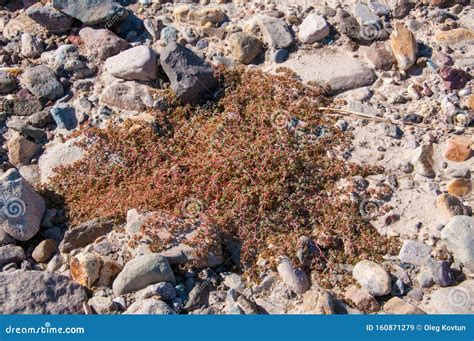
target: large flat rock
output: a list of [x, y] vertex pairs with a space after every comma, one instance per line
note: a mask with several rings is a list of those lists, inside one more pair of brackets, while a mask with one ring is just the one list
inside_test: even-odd
[[361, 61], [347, 52], [342, 50], [329, 48], [310, 53], [306, 52], [299, 52], [289, 60], [280, 66], [291, 68], [304, 82], [316, 82], [322, 85], [329, 87], [329, 93], [335, 95], [345, 91], [373, 84], [377, 78], [375, 72]]

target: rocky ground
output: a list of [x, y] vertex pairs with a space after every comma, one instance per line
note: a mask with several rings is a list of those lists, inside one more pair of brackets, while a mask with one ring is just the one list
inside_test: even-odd
[[[0, 1], [0, 129], [1, 133], [0, 168], [0, 313], [173, 314], [323, 314], [346, 313], [431, 314], [474, 314], [474, 221], [472, 217], [472, 161], [474, 100], [472, 74], [474, 66], [474, 8], [465, 0], [444, 0], [316, 1], [203, 1], [187, 4], [156, 0], [34, 1]], [[159, 253], [152, 252], [147, 243], [130, 243], [153, 212], [145, 212], [139, 207], [129, 207], [124, 224], [104, 216], [74, 224], [70, 223], [68, 208], [54, 206], [47, 194], [60, 166], [72, 165], [87, 153], [77, 142], [83, 140], [83, 126], [103, 128], [112, 122], [119, 125], [126, 120], [151, 121], [149, 113], [164, 109], [163, 93], [170, 90], [183, 105], [200, 106], [217, 100], [220, 88], [212, 69], [220, 64], [230, 68], [239, 65], [276, 75], [281, 67], [290, 68], [304, 84], [318, 85], [334, 102], [323, 113], [334, 118], [336, 128], [353, 134], [352, 147], [344, 153], [345, 161], [384, 168], [384, 174], [351, 179], [356, 185], [350, 196], [383, 238], [392, 237], [400, 241], [399, 255], [386, 255], [382, 261], [362, 260], [354, 264], [339, 264], [349, 285], [329, 287], [319, 284], [317, 272], [304, 265], [322, 243], [307, 236], [301, 236], [299, 254], [282, 256], [274, 267], [259, 259], [261, 269], [257, 279], [249, 279], [226, 264], [239, 264], [235, 246], [230, 256], [220, 247], [196, 262], [195, 250], [183, 240], [173, 247]], [[374, 200], [369, 193], [386, 186], [391, 195]], [[186, 202], [184, 215], [193, 215], [201, 203]]]

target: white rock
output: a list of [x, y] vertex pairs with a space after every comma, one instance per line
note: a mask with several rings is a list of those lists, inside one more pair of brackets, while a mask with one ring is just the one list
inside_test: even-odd
[[295, 269], [292, 265], [290, 260], [287, 258], [283, 258], [277, 268], [279, 274], [285, 284], [293, 291], [297, 294], [302, 294], [308, 290], [310, 286], [308, 277], [305, 272], [299, 269]]
[[353, 277], [357, 280], [360, 285], [366, 289], [375, 296], [383, 296], [389, 294], [391, 291], [391, 280], [389, 274], [379, 265], [371, 261], [367, 260], [363, 260], [356, 264], [353, 270]]
[[311, 44], [320, 41], [324, 39], [329, 35], [330, 31], [329, 25], [323, 17], [314, 13], [307, 16], [301, 25], [300, 24], [298, 36], [301, 41], [305, 43]]
[[441, 232], [441, 237], [445, 242], [450, 252], [452, 252], [456, 261], [462, 264], [472, 272], [474, 272], [474, 219], [468, 216], [453, 216], [443, 230]]

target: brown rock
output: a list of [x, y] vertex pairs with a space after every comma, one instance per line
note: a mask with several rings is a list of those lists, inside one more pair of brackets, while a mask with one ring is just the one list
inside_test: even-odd
[[90, 54], [98, 57], [103, 60], [116, 55], [130, 47], [129, 43], [116, 35], [112, 32], [106, 29], [94, 29], [87, 27], [81, 30], [79, 34], [85, 46]]
[[103, 257], [102, 260], [102, 266], [100, 270], [100, 274], [96, 284], [99, 287], [108, 287], [112, 284], [114, 279], [115, 279], [122, 269], [122, 265], [113, 260]]
[[320, 290], [315, 289], [308, 291], [304, 294], [303, 299], [302, 310], [303, 308], [303, 313], [308, 314], [322, 314], [327, 315], [335, 313], [334, 308], [334, 301], [332, 297], [328, 292]]
[[374, 297], [369, 291], [363, 288], [359, 288], [354, 285], [349, 287], [345, 294], [345, 299], [350, 301], [354, 303], [356, 308], [365, 312], [375, 312], [380, 310], [380, 305]]
[[474, 110], [474, 95], [471, 95], [468, 99], [466, 103], [467, 106], [470, 110]]
[[18, 134], [17, 133], [14, 137], [9, 140], [7, 144], [8, 150], [9, 160], [14, 166], [18, 168], [24, 165], [28, 165], [35, 154], [39, 152], [41, 148], [40, 145], [33, 142]]
[[447, 190], [450, 194], [461, 197], [468, 195], [472, 190], [472, 182], [470, 179], [456, 178], [450, 181], [447, 186]]
[[371, 46], [366, 51], [366, 57], [373, 66], [378, 69], [385, 70], [390, 70], [396, 61], [393, 54], [387, 48], [385, 43], [381, 42], [377, 42]]
[[470, 158], [471, 154], [470, 141], [465, 138], [457, 137], [459, 138], [451, 138], [447, 140], [447, 144], [446, 149], [444, 156], [447, 160], [455, 162], [461, 162], [465, 161]]
[[393, 297], [393, 298], [386, 302], [383, 308], [386, 313], [389, 314], [405, 314], [403, 315], [410, 314], [426, 314], [424, 311], [417, 307], [413, 305], [408, 303], [397, 297]]
[[234, 34], [229, 38], [231, 51], [235, 59], [240, 63], [245, 64], [249, 64], [257, 57], [261, 50], [262, 46], [260, 40], [250, 35], [240, 32]]
[[101, 259], [95, 254], [88, 252], [80, 253], [71, 259], [70, 264], [70, 270], [72, 279], [84, 286], [91, 288], [95, 282], [99, 279], [100, 271], [102, 263]]
[[435, 36], [435, 40], [439, 43], [456, 44], [474, 42], [474, 31], [462, 28], [458, 28], [446, 31], [439, 31]]
[[55, 240], [51, 239], [46, 239], [39, 243], [37, 247], [34, 250], [31, 257], [39, 263], [43, 263], [49, 260], [50, 257], [56, 252], [57, 248], [57, 244]]
[[415, 64], [417, 58], [418, 48], [416, 40], [414, 34], [401, 22], [395, 22], [395, 28], [392, 34], [390, 44], [391, 42], [391, 47], [400, 68], [400, 69], [405, 70], [409, 69], [411, 66]]
[[437, 208], [443, 212], [448, 216], [450, 217], [460, 215], [464, 215], [466, 210], [464, 206], [460, 200], [455, 196], [450, 194], [447, 194], [443, 193], [437, 197]]

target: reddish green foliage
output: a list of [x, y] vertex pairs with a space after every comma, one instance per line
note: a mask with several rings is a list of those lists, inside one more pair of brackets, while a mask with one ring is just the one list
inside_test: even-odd
[[[293, 257], [298, 237], [302, 235], [312, 236], [325, 252], [329, 265], [341, 262], [351, 262], [355, 259], [380, 256], [390, 251], [390, 242], [383, 239], [360, 215], [356, 206], [347, 199], [347, 193], [340, 193], [336, 186], [338, 181], [356, 175], [367, 175], [380, 170], [359, 167], [343, 160], [340, 156], [350, 144], [350, 135], [334, 128], [334, 120], [317, 111], [318, 106], [327, 105], [317, 88], [305, 86], [286, 72], [273, 76], [256, 71], [224, 70], [221, 75], [226, 88], [223, 97], [214, 104], [198, 108], [182, 107], [172, 102], [169, 111], [156, 113], [156, 126], [144, 125], [137, 127], [136, 123], [127, 122], [120, 127], [110, 127], [104, 130], [88, 129], [84, 132], [89, 152], [85, 159], [74, 165], [62, 170], [54, 182], [56, 191], [64, 196], [72, 221], [77, 223], [99, 216], [123, 217], [129, 208], [163, 212], [188, 219], [201, 219], [214, 228], [204, 237], [197, 239], [201, 246], [220, 236], [231, 236], [243, 242], [242, 263], [245, 270], [253, 268], [258, 257], [273, 261], [276, 256], [286, 253]], [[147, 227], [147, 233], [153, 234], [153, 228]], [[158, 251], [162, 245], [154, 245]]]

